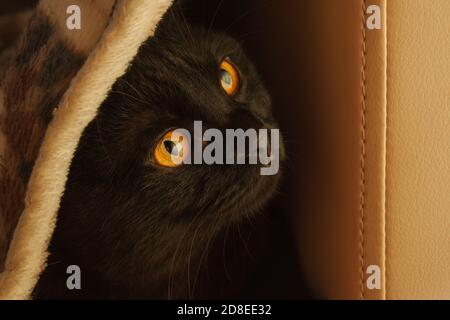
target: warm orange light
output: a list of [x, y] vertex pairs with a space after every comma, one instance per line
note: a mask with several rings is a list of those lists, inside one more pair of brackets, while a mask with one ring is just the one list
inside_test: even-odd
[[188, 138], [184, 136], [179, 134], [175, 134], [175, 130], [166, 133], [163, 137], [158, 143], [154, 151], [154, 158], [156, 163], [161, 166], [173, 168], [173, 167], [177, 167], [183, 164], [183, 160], [189, 155], [189, 145]]

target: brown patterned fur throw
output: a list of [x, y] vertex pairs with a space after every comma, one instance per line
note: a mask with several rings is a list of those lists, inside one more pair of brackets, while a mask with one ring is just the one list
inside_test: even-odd
[[[163, 14], [171, 4], [171, 0], [104, 0], [100, 1], [84, 0], [41, 0], [33, 10], [12, 15], [1, 18], [0, 49], [0, 112], [1, 116], [0, 157], [0, 299], [29, 299], [41, 273], [45, 270], [48, 253], [48, 247], [56, 222], [61, 197], [64, 192], [71, 161], [83, 131], [94, 117], [115, 81], [123, 75], [142, 43], [152, 35]], [[82, 28], [71, 28], [67, 19], [71, 9], [74, 5], [83, 11]]]

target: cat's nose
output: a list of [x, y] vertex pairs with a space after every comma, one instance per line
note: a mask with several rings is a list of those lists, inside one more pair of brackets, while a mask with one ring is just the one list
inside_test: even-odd
[[[271, 125], [267, 124], [261, 119], [250, 111], [245, 109], [240, 109], [235, 112], [230, 124], [231, 125], [230, 129], [241, 129], [243, 130], [254, 129], [257, 136], [257, 141], [254, 143], [248, 143], [244, 154], [239, 154], [239, 150], [235, 150], [238, 152], [237, 156], [245, 158], [248, 160], [252, 158], [257, 158], [261, 155], [272, 157], [273, 147], [277, 148], [278, 151], [281, 151], [281, 157], [284, 157], [284, 149], [282, 145], [281, 147], [272, 146], [272, 134], [271, 129], [276, 129]], [[283, 143], [277, 141], [277, 146]]]
[[236, 110], [231, 118], [230, 125], [231, 125], [230, 129], [256, 129], [256, 130], [265, 128], [264, 122], [257, 116], [250, 111], [246, 109], [239, 109], [237, 110]]

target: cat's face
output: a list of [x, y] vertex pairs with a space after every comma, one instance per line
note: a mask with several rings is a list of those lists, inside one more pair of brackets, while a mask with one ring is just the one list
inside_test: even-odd
[[165, 133], [176, 128], [190, 129], [196, 120], [201, 120], [205, 128], [231, 129], [236, 128], [278, 128], [271, 111], [271, 100], [255, 69], [237, 42], [227, 36], [209, 33], [200, 29], [187, 28], [172, 22], [163, 24], [156, 35], [143, 46], [127, 72], [114, 86], [96, 118], [83, 135], [72, 166], [67, 190], [63, 199], [58, 234], [65, 246], [78, 246], [77, 258], [91, 263], [99, 269], [105, 268], [111, 277], [120, 274], [128, 278], [137, 274], [142, 278], [149, 278], [148, 273], [156, 277], [172, 272], [170, 265], [177, 269], [189, 251], [194, 257], [204, 249], [208, 240], [228, 224], [257, 212], [274, 192], [279, 176], [261, 176], [259, 165], [182, 165], [174, 167], [161, 165], [155, 158], [155, 150]]

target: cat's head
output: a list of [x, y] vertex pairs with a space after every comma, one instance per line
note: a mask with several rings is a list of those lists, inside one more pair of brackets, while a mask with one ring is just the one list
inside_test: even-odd
[[[126, 277], [150, 273], [156, 277], [171, 272], [170, 267], [179, 268], [190, 251], [193, 256], [205, 248], [207, 241], [228, 224], [258, 212], [275, 191], [279, 175], [261, 176], [261, 165], [182, 164], [177, 166], [164, 165], [158, 160], [157, 147], [167, 145], [161, 143], [167, 132], [179, 128], [192, 129], [194, 121], [202, 121], [203, 129], [216, 128], [220, 130], [241, 128], [268, 129], [278, 128], [272, 114], [271, 99], [259, 76], [238, 42], [223, 34], [218, 34], [199, 28], [189, 27], [180, 20], [166, 18], [156, 35], [143, 45], [125, 75], [116, 82], [95, 119], [85, 131], [73, 162], [67, 188], [62, 204], [59, 233], [63, 243], [78, 247], [78, 258], [92, 263], [112, 276], [116, 274]], [[281, 142], [280, 158], [284, 156]]]

